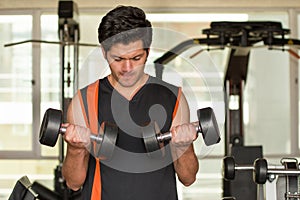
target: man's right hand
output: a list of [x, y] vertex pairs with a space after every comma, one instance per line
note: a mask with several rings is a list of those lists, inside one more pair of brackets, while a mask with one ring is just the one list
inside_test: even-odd
[[90, 146], [91, 142], [90, 138], [91, 132], [88, 128], [76, 125], [65, 123], [67, 124], [62, 124], [63, 127], [66, 127], [66, 131], [63, 135], [64, 140], [68, 143], [70, 147], [77, 148], [84, 148], [88, 149]]

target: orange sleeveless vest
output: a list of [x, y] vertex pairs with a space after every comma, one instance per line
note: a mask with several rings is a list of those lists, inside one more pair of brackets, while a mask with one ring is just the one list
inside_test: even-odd
[[[98, 117], [98, 100], [99, 84], [99, 80], [97, 80], [97, 81], [91, 84], [87, 87], [86, 88], [86, 92], [84, 95], [80, 89], [78, 93], [80, 101], [82, 111], [85, 121], [86, 127], [90, 128], [91, 132], [94, 133], [98, 133], [99, 126]], [[96, 159], [96, 163], [94, 175], [94, 179], [92, 189], [91, 200], [101, 200], [101, 182], [100, 165], [100, 161], [98, 158], [94, 158]]]

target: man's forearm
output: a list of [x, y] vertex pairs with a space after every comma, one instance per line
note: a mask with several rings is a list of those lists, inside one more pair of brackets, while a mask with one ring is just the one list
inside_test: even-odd
[[173, 148], [173, 156], [175, 160], [174, 163], [175, 170], [177, 174], [180, 181], [186, 186], [188, 186], [195, 182], [196, 178], [196, 175], [198, 171], [199, 167], [198, 159], [194, 151], [192, 144], [184, 151], [178, 150], [180, 149]]
[[66, 181], [67, 186], [71, 189], [75, 191], [80, 189], [84, 182], [86, 177], [87, 168], [88, 164], [89, 154], [88, 150], [83, 148], [82, 149], [78, 149], [70, 147], [67, 148], [67, 152], [62, 168], [62, 174], [64, 178]]

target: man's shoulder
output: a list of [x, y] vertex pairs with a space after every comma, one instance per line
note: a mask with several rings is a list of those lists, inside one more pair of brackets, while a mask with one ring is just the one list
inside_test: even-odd
[[87, 90], [87, 88], [92, 87], [96, 87], [100, 84], [98, 83], [102, 84], [106, 81], [107, 77], [103, 77], [105, 78], [101, 78], [94, 81], [84, 86], [79, 89], [81, 91]]

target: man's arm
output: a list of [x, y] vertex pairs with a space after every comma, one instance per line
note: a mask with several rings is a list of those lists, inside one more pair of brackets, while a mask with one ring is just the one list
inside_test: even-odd
[[[75, 96], [70, 105], [68, 109], [67, 117], [69, 123], [66, 132], [63, 137], [67, 144], [67, 150], [65, 159], [63, 163], [62, 170], [62, 174], [66, 182], [67, 186], [71, 189], [75, 191], [80, 189], [83, 184], [85, 180], [88, 166], [89, 154], [87, 147], [89, 144], [89, 133], [88, 129], [83, 128], [85, 125], [83, 121], [85, 121], [78, 118], [79, 113], [74, 110], [75, 107], [80, 108], [78, 97], [79, 96]], [[74, 126], [74, 124], [82, 126]]]
[[193, 144], [194, 139], [195, 141], [196, 135], [196, 130], [194, 125], [190, 124], [190, 112], [188, 104], [186, 99], [184, 95], [182, 94], [179, 102], [179, 106], [175, 117], [173, 120], [171, 129], [172, 135], [171, 145], [173, 160], [174, 158], [174, 164], [175, 170], [179, 179], [183, 184], [183, 185], [188, 186], [192, 184], [196, 180], [196, 176], [199, 166], [198, 159], [194, 151]]

